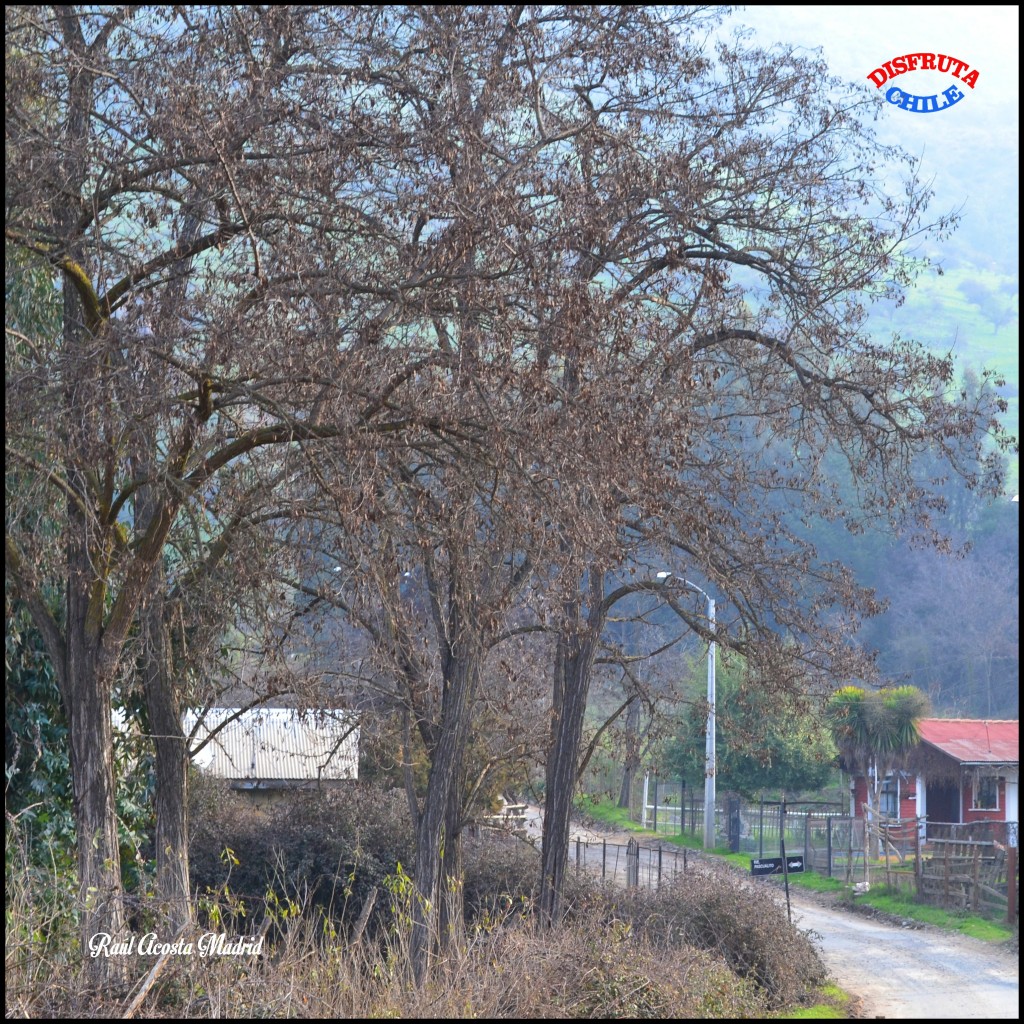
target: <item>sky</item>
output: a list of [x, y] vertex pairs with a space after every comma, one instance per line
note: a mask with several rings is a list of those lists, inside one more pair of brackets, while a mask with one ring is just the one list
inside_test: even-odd
[[956, 83], [966, 97], [950, 109], [918, 114], [886, 104], [875, 127], [883, 141], [897, 143], [921, 159], [921, 174], [936, 193], [929, 210], [935, 216], [959, 210], [960, 226], [949, 240], [926, 242], [923, 252], [942, 263], [944, 273], [923, 275], [903, 307], [878, 309], [872, 321], [873, 332], [898, 330], [939, 350], [952, 351], [962, 365], [993, 367], [1003, 372], [1009, 381], [1003, 393], [1011, 405], [1006, 425], [1019, 436], [1018, 152], [1019, 82], [1018, 8], [1014, 6], [826, 6], [806, 7], [765, 5], [739, 8], [729, 21], [749, 26], [759, 44], [782, 43], [812, 50], [820, 48], [833, 74], [858, 87], [875, 90], [867, 75], [887, 61], [907, 53], [934, 52], [955, 57], [980, 73], [973, 91], [948, 74], [918, 71], [900, 76], [877, 90], [883, 94], [894, 84], [917, 95], [938, 94]]

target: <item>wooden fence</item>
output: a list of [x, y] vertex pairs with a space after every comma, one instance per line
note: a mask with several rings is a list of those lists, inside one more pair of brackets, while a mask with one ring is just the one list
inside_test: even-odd
[[1015, 852], [1015, 835], [1007, 836], [1006, 823], [982, 822], [962, 824], [929, 824], [927, 842], [921, 847], [916, 861], [917, 891], [922, 899], [948, 909], [968, 910], [975, 913], [991, 913], [1006, 914], [1011, 885], [1016, 892], [1019, 883], [1016, 870], [1016, 857], [1007, 855]]
[[[871, 880], [912, 895], [929, 904], [948, 909], [1015, 918], [1017, 912], [1016, 823], [994, 822], [954, 823], [927, 822], [927, 839], [925, 835], [925, 819], [881, 819], [867, 829], [867, 845], [878, 853], [868, 865]], [[830, 818], [825, 842], [815, 842], [809, 833], [808, 865], [813, 869], [851, 882], [864, 879], [865, 840], [864, 819]]]

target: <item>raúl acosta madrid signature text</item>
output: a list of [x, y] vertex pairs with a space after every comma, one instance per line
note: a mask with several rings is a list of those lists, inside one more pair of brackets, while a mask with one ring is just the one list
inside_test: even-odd
[[161, 942], [155, 933], [147, 933], [141, 936], [133, 935], [128, 939], [116, 940], [108, 933], [102, 932], [92, 935], [89, 941], [89, 957], [147, 956], [177, 955], [224, 956], [261, 955], [265, 936], [251, 937], [231, 937], [223, 933], [204, 933], [195, 940], [177, 939], [172, 942]]

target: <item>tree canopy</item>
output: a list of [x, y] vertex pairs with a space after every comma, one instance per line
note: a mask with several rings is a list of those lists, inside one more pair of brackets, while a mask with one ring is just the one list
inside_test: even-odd
[[[830, 735], [819, 700], [803, 698], [788, 692], [772, 693], [773, 688], [746, 673], [744, 664], [733, 661], [720, 667], [717, 677], [716, 719], [717, 723], [716, 772], [717, 788], [752, 798], [765, 791], [783, 791], [790, 796], [818, 792], [837, 771], [837, 751]], [[702, 787], [705, 768], [706, 701], [695, 700], [682, 721], [676, 736], [667, 744], [661, 760], [668, 778], [683, 776], [689, 786]]]

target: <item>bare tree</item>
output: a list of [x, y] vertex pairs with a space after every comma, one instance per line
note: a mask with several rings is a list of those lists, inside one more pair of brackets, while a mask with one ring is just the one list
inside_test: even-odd
[[[47, 642], [69, 718], [79, 843], [79, 881], [88, 909], [82, 934], [123, 929], [111, 757], [110, 695], [130, 635], [175, 522], [212, 500], [233, 464], [255, 462], [265, 448], [333, 440], [342, 445], [418, 422], [418, 412], [389, 404], [410, 356], [376, 352], [370, 347], [396, 294], [387, 267], [408, 284], [399, 244], [359, 200], [363, 193], [388, 198], [384, 183], [394, 175], [394, 124], [379, 123], [372, 111], [375, 69], [368, 63], [337, 64], [350, 44], [368, 46], [377, 13], [313, 8], [21, 8], [6, 11], [6, 235], [8, 246], [34, 257], [62, 282], [64, 309], [58, 336], [20, 337], [7, 387], [7, 457], [33, 485], [24, 498], [59, 510], [57, 536], [32, 532], [18, 508], [7, 508], [7, 570]], [[64, 615], [52, 615], [43, 596], [52, 589], [63, 596]]]
[[[501, 439], [515, 413], [506, 399], [491, 393], [485, 402], [490, 421], [486, 450], [468, 436], [440, 446], [431, 436], [410, 440], [410, 452], [401, 457], [384, 452], [370, 453], [362, 478], [367, 483], [354, 501], [350, 487], [324, 491], [335, 496], [333, 525], [311, 524], [308, 532], [326, 555], [319, 572], [297, 587], [316, 603], [339, 609], [368, 633], [383, 677], [370, 682], [378, 697], [375, 706], [397, 715], [402, 723], [406, 790], [417, 839], [411, 968], [418, 983], [425, 979], [432, 950], [461, 929], [461, 834], [471, 807], [492, 770], [522, 750], [518, 726], [506, 726], [516, 713], [511, 701], [523, 698], [499, 680], [514, 673], [503, 671], [492, 652], [518, 633], [510, 619], [548, 534], [524, 527], [532, 481], [518, 472], [514, 458], [502, 458]], [[475, 375], [461, 384], [449, 378], [444, 400], [456, 402], [468, 422], [485, 384]], [[420, 795], [412, 779], [414, 746], [426, 760], [427, 780]], [[480, 743], [487, 732], [507, 735], [486, 753]], [[326, 483], [334, 474], [318, 458], [316, 473]]]
[[[668, 567], [705, 585], [730, 609], [716, 636], [762, 662], [777, 686], [800, 676], [784, 662], [801, 658], [820, 670], [859, 676], [868, 671], [845, 642], [852, 622], [879, 606], [838, 567], [817, 565], [813, 546], [787, 525], [788, 516], [835, 518], [857, 528], [859, 514], [921, 533], [938, 544], [929, 514], [941, 499], [910, 471], [913, 454], [931, 446], [944, 471], [960, 473], [972, 483], [979, 429], [1003, 443], [993, 401], [951, 394], [952, 364], [901, 338], [877, 342], [866, 333], [865, 302], [911, 284], [914, 269], [906, 245], [919, 231], [927, 193], [912, 179], [895, 191], [881, 176], [902, 155], [877, 145], [867, 124], [871, 100], [856, 96], [836, 102], [825, 67], [812, 58], [724, 43], [714, 61], [702, 48], [695, 15], [681, 10], [673, 26], [647, 8], [642, 12], [597, 12], [576, 54], [589, 73], [560, 77], [545, 67], [545, 99], [558, 110], [573, 159], [559, 179], [558, 198], [566, 211], [563, 245], [579, 257], [560, 266], [575, 289], [547, 288], [558, 369], [561, 437], [602, 472], [573, 477], [594, 534], [605, 529], [615, 540], [580, 557], [579, 583], [562, 598], [560, 640], [554, 667], [553, 730], [548, 774], [542, 910], [557, 920], [571, 796], [593, 661], [610, 605], [605, 578], [639, 536], [661, 541]], [[858, 486], [860, 508], [844, 509], [822, 468], [831, 451], [841, 452]], [[586, 430], [571, 433], [572, 416], [579, 414]]]

